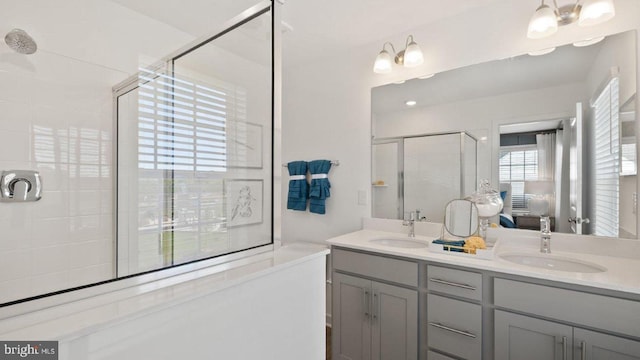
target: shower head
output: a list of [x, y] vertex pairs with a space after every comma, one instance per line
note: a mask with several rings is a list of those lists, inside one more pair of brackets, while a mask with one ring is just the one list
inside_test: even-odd
[[5, 41], [8, 46], [15, 51], [21, 54], [31, 54], [35, 53], [37, 49], [37, 45], [33, 38], [27, 34], [24, 30], [18, 29], [14, 29], [5, 35]]

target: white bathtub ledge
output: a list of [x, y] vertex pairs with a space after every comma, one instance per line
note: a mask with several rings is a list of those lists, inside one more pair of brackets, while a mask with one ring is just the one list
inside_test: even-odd
[[0, 321], [0, 337], [4, 340], [23, 340], [27, 339], [68, 341], [91, 333], [97, 328], [151, 313], [250, 281], [258, 279], [263, 276], [327, 255], [330, 251], [326, 246], [315, 244], [297, 242], [279, 248], [271, 252], [260, 254], [234, 261], [205, 268], [163, 279], [119, 290], [9, 318]]

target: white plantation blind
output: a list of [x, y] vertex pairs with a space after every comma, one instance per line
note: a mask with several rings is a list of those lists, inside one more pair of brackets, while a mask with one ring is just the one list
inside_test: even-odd
[[595, 126], [594, 135], [595, 157], [593, 165], [595, 170], [595, 213], [593, 217], [594, 225], [593, 233], [596, 235], [617, 237], [619, 226], [619, 205], [618, 201], [619, 195], [620, 151], [619, 104], [619, 86], [618, 78], [613, 78], [600, 94], [592, 106], [595, 114]]
[[501, 183], [510, 183], [512, 190], [512, 205], [514, 209], [527, 209], [527, 200], [525, 196], [524, 189], [525, 181], [538, 180], [538, 152], [534, 144], [533, 146], [516, 146], [507, 148], [503, 147], [500, 152], [499, 167], [499, 178]]
[[228, 129], [230, 122], [245, 117], [246, 95], [244, 91], [222, 86], [213, 86], [181, 77], [173, 76], [141, 69], [139, 88], [139, 134], [138, 160], [139, 168], [146, 169], [226, 172], [228, 163]]

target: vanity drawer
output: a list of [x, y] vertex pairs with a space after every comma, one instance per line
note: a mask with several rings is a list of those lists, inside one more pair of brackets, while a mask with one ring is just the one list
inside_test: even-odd
[[333, 248], [332, 251], [332, 262], [334, 270], [349, 272], [387, 281], [414, 287], [418, 287], [418, 266], [417, 262], [406, 261], [387, 257], [356, 252]]
[[574, 323], [640, 338], [640, 302], [631, 300], [547, 286], [511, 280], [496, 278], [494, 282], [494, 302], [497, 307], [505, 308], [566, 322]]
[[427, 341], [429, 348], [441, 351], [456, 356], [471, 360], [476, 359], [481, 359], [482, 347], [482, 308], [480, 305], [444, 297], [432, 294], [427, 295]]
[[466, 298], [473, 300], [482, 301], [482, 275], [479, 273], [447, 268], [433, 265], [427, 265], [427, 287], [430, 291], [434, 291]]

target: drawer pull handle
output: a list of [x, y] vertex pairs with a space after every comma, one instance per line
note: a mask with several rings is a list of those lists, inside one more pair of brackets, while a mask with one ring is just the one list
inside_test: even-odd
[[586, 360], [587, 358], [587, 346], [585, 341], [581, 341], [581, 360]]
[[466, 336], [472, 338], [476, 338], [476, 335], [465, 331], [459, 330], [443, 325], [439, 323], [429, 322], [429, 326], [430, 325], [434, 327], [448, 331], [461, 335]]
[[470, 285], [457, 283], [444, 280], [435, 278], [430, 278], [429, 280], [436, 283], [452, 286], [470, 290], [475, 291], [476, 287]]
[[563, 350], [562, 348], [563, 356], [563, 360], [567, 360], [567, 338], [568, 337], [564, 336], [562, 338], [562, 342]]

